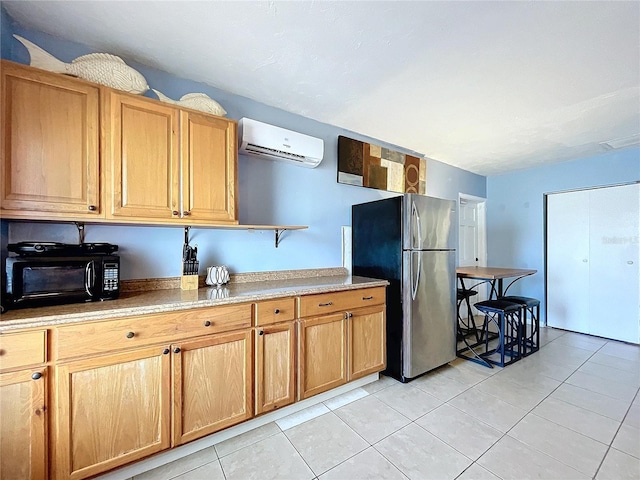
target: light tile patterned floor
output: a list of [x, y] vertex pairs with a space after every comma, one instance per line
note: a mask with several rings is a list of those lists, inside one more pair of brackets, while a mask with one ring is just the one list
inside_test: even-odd
[[640, 347], [554, 329], [543, 329], [541, 351], [503, 369], [490, 369], [461, 359], [405, 385], [388, 377], [311, 408], [231, 439], [134, 478], [161, 480], [277, 480], [438, 479], [591, 479], [603, 480], [640, 479]]

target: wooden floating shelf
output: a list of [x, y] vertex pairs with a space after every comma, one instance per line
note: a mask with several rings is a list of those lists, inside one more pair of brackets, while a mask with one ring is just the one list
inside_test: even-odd
[[307, 229], [309, 226], [289, 225], [250, 225], [231, 224], [227, 225], [207, 225], [189, 226], [185, 226], [186, 230], [193, 228], [207, 228], [216, 229], [239, 230], [273, 230], [275, 235], [275, 247], [278, 248], [283, 233], [288, 230], [298, 230]]

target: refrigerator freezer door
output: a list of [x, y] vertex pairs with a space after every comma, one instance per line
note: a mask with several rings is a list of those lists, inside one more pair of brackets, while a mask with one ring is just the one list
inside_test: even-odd
[[403, 328], [402, 369], [404, 378], [412, 378], [452, 361], [455, 357], [455, 250], [448, 251], [403, 251]]
[[456, 248], [455, 228], [456, 224], [456, 202], [421, 195], [405, 194], [403, 201], [403, 250], [443, 250]]

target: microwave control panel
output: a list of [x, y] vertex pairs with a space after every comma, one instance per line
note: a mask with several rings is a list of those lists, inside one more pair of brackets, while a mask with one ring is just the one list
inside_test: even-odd
[[119, 267], [118, 263], [105, 263], [103, 266], [103, 289], [105, 292], [110, 291], [115, 291], [119, 290]]

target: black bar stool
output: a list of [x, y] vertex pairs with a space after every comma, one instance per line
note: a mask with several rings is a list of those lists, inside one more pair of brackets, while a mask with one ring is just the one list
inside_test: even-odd
[[[506, 296], [500, 298], [504, 300], [520, 304], [523, 310], [523, 321], [522, 319], [523, 335], [522, 339], [523, 347], [523, 356], [527, 356], [539, 350], [540, 340], [539, 341], [540, 331], [539, 327], [540, 307], [540, 301], [537, 299], [529, 297], [515, 296]], [[531, 329], [527, 331], [527, 318], [529, 318], [531, 323]]]
[[[523, 318], [522, 313], [523, 309], [521, 304], [502, 299], [496, 299], [479, 302], [474, 305], [477, 309], [485, 315], [482, 332], [485, 343], [485, 352], [480, 355], [485, 361], [503, 367], [522, 358], [522, 336]], [[498, 344], [495, 349], [489, 350], [489, 327], [491, 323], [495, 324], [498, 331]], [[499, 361], [489, 358], [489, 357], [495, 354], [499, 354]]]
[[[480, 342], [480, 332], [476, 325], [470, 303], [470, 298], [477, 295], [477, 291], [458, 288], [457, 291], [457, 297], [458, 335], [458, 340], [461, 341], [467, 336], [472, 334], [476, 337], [476, 342]], [[465, 322], [460, 313], [460, 308], [463, 302], [466, 302], [467, 308], [467, 317]]]

